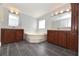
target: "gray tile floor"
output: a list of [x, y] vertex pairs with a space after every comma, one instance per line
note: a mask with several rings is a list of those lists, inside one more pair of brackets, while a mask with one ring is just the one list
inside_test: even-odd
[[13, 43], [1, 46], [0, 49], [0, 56], [76, 56], [77, 54], [76, 53], [69, 50], [55, 45], [45, 42], [37, 44], [35, 44], [29, 43], [25, 41], [23, 41], [21, 42]]

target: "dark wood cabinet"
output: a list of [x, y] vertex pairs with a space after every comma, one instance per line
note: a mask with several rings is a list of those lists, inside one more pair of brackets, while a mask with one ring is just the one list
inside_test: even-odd
[[[56, 32], [54, 31], [55, 32], [49, 31], [47, 35], [47, 38], [51, 40], [49, 40], [47, 41], [55, 44], [57, 44], [57, 40], [55, 34], [56, 36]], [[52, 35], [52, 33], [53, 33], [53, 34]], [[52, 40], [52, 38], [53, 38], [53, 39]]]
[[[79, 35], [78, 32], [79, 27], [78, 29], [78, 24], [79, 20], [78, 22], [79, 18], [79, 3], [71, 3], [71, 31], [60, 31], [52, 30], [48, 30], [47, 35], [47, 41], [51, 43], [55, 44], [55, 43], [60, 46], [65, 47], [73, 51], [79, 52], [78, 51], [78, 38], [79, 40], [78, 36]], [[58, 40], [58, 41], [57, 42], [57, 40]]]
[[23, 33], [24, 35], [23, 30], [24, 29], [1, 29], [1, 44], [5, 44], [15, 42], [22, 41], [23, 39]]
[[47, 37], [47, 41], [54, 44], [64, 47], [66, 47], [66, 35], [65, 37], [66, 33], [65, 31], [60, 31], [52, 30], [48, 30], [47, 34], [48, 32]]
[[[66, 36], [65, 35], [66, 35], [66, 32], [65, 31], [57, 31], [57, 35], [56, 36], [57, 36], [58, 42], [59, 45], [63, 47], [66, 47]], [[58, 36], [57, 35], [58, 35]]]
[[72, 11], [71, 17], [72, 15], [71, 20], [71, 31], [74, 33], [78, 33], [78, 23], [79, 11], [79, 3], [72, 3], [71, 6], [71, 13]]
[[48, 32], [47, 33], [47, 41], [51, 43], [54, 43], [54, 38], [52, 40], [52, 37], [55, 37], [53, 35], [51, 31], [50, 31]]
[[22, 40], [23, 40], [23, 30], [16, 30], [16, 39], [17, 41]]
[[75, 33], [70, 32], [72, 31], [67, 31], [53, 30], [48, 30], [47, 34], [48, 32], [47, 37], [47, 41], [50, 43], [55, 44], [59, 46], [67, 48], [73, 51], [76, 51], [77, 53], [78, 49], [78, 43], [77, 34]]
[[66, 39], [67, 42], [65, 43], [67, 43], [66, 46], [68, 48], [73, 51], [79, 52], [78, 51], [78, 43], [77, 34], [76, 33], [72, 33], [71, 31], [67, 32], [66, 36], [67, 34]]
[[78, 52], [78, 27], [79, 15], [79, 3], [72, 3], [71, 6], [72, 17], [71, 18], [71, 28], [72, 36], [73, 36], [72, 40], [73, 44], [72, 42], [73, 47], [72, 45], [72, 50], [74, 50]]
[[51, 34], [54, 36], [51, 37], [55, 38], [53, 40], [55, 44], [58, 44], [57, 33], [56, 31], [52, 32], [55, 34]]
[[15, 35], [13, 33], [15, 32], [7, 29], [6, 30], [6, 31], [2, 29], [1, 30], [1, 43], [4, 43], [2, 44], [9, 42], [13, 41], [11, 42], [13, 42], [15, 38]]

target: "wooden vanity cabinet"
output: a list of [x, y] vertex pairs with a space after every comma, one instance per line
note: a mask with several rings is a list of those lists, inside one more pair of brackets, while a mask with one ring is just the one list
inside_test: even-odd
[[66, 47], [71, 50], [74, 51], [78, 52], [78, 38], [76, 33], [68, 32], [67, 31], [66, 40]]
[[23, 40], [23, 36], [24, 32], [23, 29], [1, 29], [1, 44], [5, 44], [10, 43], [21, 41]]
[[[50, 39], [47, 41], [55, 44], [58, 44], [57, 41], [55, 34], [56, 36], [56, 32], [54, 31], [49, 31], [47, 35], [47, 39]], [[52, 35], [52, 33], [53, 33], [53, 34]]]
[[71, 31], [62, 31], [58, 30], [60, 31], [56, 30], [48, 30], [47, 34], [48, 32], [47, 37], [47, 41], [50, 43], [55, 44], [59, 46], [67, 48], [73, 51], [76, 51], [77, 53], [78, 49], [78, 39], [76, 38], [78, 38], [76, 33], [72, 33]]
[[[57, 31], [57, 32], [53, 30], [48, 30], [47, 35], [47, 41], [50, 43], [56, 43], [54, 41], [58, 40], [57, 43], [57, 45], [65, 47], [73, 51], [76, 51], [78, 54], [78, 42], [79, 44], [78, 40], [79, 42], [78, 38], [79, 40], [78, 35], [79, 37], [78, 31], [79, 33], [78, 28], [78, 24], [79, 20], [78, 22], [79, 18], [79, 3], [71, 3], [71, 31]], [[56, 32], [58, 34], [53, 34]]]
[[9, 43], [10, 42], [14, 42], [15, 36], [13, 33], [14, 33], [14, 29], [13, 31], [6, 29], [7, 30], [1, 29], [1, 44]]
[[66, 35], [65, 37], [66, 33], [65, 31], [57, 31], [55, 30], [51, 31], [53, 30], [48, 30], [47, 34], [48, 32], [47, 36], [47, 40], [50, 44], [51, 43], [64, 47], [66, 47]]
[[57, 35], [55, 36], [57, 36], [58, 44], [59, 45], [66, 48], [66, 32], [64, 31], [57, 31]]
[[16, 39], [17, 41], [22, 40], [23, 40], [23, 30], [22, 29], [20, 30], [16, 30], [16, 34], [14, 35], [16, 35]]

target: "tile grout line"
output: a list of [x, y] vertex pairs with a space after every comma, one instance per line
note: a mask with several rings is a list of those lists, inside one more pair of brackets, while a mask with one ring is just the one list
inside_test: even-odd
[[34, 51], [37, 57], [38, 55], [33, 46], [31, 44], [30, 47], [32, 47], [32, 51]]
[[9, 56], [9, 43], [7, 46], [7, 56]]
[[17, 49], [20, 56], [22, 56], [20, 50], [17, 48], [19, 48], [17, 44], [15, 42], [15, 45]]
[[48, 49], [49, 48], [47, 44], [47, 49], [50, 51], [58, 56], [64, 56], [62, 54], [58, 54], [55, 50], [53, 51], [52, 49]]
[[[37, 48], [32, 46], [31, 47], [36, 50], [37, 50]], [[47, 55], [48, 57], [48, 54], [45, 54], [45, 57]]]
[[[63, 52], [65, 51], [61, 52], [67, 56], [70, 56], [68, 55], [72, 56], [74, 55], [70, 53], [69, 55], [69, 53], [65, 53]], [[63, 50], [67, 50], [69, 49], [65, 49]], [[48, 46], [47, 45], [47, 47], [48, 47]], [[50, 50], [51, 50], [51, 49], [50, 48]]]
[[29, 45], [26, 46], [29, 48], [25, 48], [30, 52], [31, 55], [29, 56], [33, 56], [35, 54], [33, 54], [31, 49], [30, 51]]
[[[57, 47], [55, 47], [53, 45], [52, 46], [50, 46], [50, 44], [45, 44], [43, 43], [43, 44], [35, 44], [35, 45], [33, 45], [28, 43], [27, 45], [26, 43], [21, 43], [21, 44], [24, 44], [24, 46], [23, 45], [20, 45], [18, 43], [15, 43], [13, 44], [14, 46], [13, 47], [15, 47], [17, 51], [14, 52], [17, 52], [18, 54], [17, 54], [18, 56], [22, 56], [22, 53], [21, 52], [23, 52], [23, 49], [22, 50], [20, 50], [20, 47], [23, 46], [25, 50], [24, 51], [28, 52], [26, 54], [24, 53], [25, 55], [24, 55], [25, 56], [25, 55], [28, 55], [28, 56], [40, 56], [40, 55], [48, 55], [48, 56], [51, 56], [51, 54], [57, 55], [56, 56], [76, 56], [76, 55], [74, 55], [74, 53], [72, 53], [72, 51], [69, 51], [67, 49], [61, 49], [59, 47], [57, 48]], [[6, 55], [6, 56], [9, 56], [10, 55], [10, 50], [12, 51], [14, 51], [13, 49], [12, 50], [10, 48], [13, 45], [7, 44], [7, 45], [0, 47], [0, 55]], [[46, 54], [40, 54], [37, 51], [34, 51], [41, 48], [38, 48], [38, 45], [39, 47], [41, 46], [41, 47], [45, 47], [46, 50], [45, 52], [46, 52]], [[6, 49], [6, 52], [4, 51]], [[2, 51], [3, 53], [1, 54]], [[63, 52], [61, 53], [61, 51]], [[6, 53], [4, 54], [4, 52]], [[14, 54], [13, 52], [12, 54]], [[51, 47], [53, 47], [51, 48]], [[55, 49], [57, 49], [55, 50]], [[65, 52], [67, 52], [65, 53]], [[54, 48], [54, 49], [53, 49]], [[26, 50], [27, 50], [27, 51]], [[62, 50], [63, 50], [63, 51]], [[59, 51], [60, 51], [60, 52]], [[53, 55], [52, 56], [53, 56]]]

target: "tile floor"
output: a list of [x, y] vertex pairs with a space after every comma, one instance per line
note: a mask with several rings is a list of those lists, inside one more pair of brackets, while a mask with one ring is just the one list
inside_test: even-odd
[[20, 41], [22, 42], [18, 42], [4, 45], [0, 47], [0, 56], [77, 56], [77, 53], [73, 52], [69, 50], [55, 45], [45, 42], [37, 44], [35, 44], [29, 43], [25, 41]]

